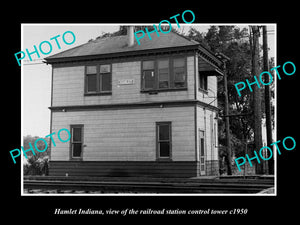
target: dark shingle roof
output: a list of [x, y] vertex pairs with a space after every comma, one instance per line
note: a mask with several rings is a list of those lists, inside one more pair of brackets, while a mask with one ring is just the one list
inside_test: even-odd
[[62, 59], [77, 57], [90, 56], [102, 55], [131, 52], [143, 51], [148, 50], [169, 48], [193, 46], [196, 48], [199, 44], [197, 41], [189, 40], [186, 38], [173, 32], [168, 33], [166, 34], [159, 32], [159, 38], [155, 32], [150, 34], [152, 40], [150, 40], [147, 34], [141, 39], [139, 39], [141, 44], [139, 46], [134, 36], [135, 41], [133, 46], [129, 47], [127, 44], [127, 35], [101, 38], [94, 40], [82, 45], [73, 48], [45, 58], [46, 60], [50, 62], [56, 59], [55, 61]]
[[[220, 68], [222, 62], [212, 52], [205, 48], [199, 43], [193, 40], [190, 40], [178, 34], [171, 31], [168, 34], [159, 32], [159, 36], [154, 32], [150, 33], [151, 41], [146, 32], [143, 38], [139, 39], [140, 43], [139, 46], [134, 36], [134, 45], [130, 47], [128, 45], [128, 36], [126, 35], [100, 38], [70, 49], [45, 58], [46, 63], [52, 64], [54, 63], [69, 62], [85, 60], [93, 60], [117, 57], [121, 56], [125, 57], [130, 56], [137, 56], [142, 54], [151, 52], [162, 53], [165, 51], [175, 50], [176, 51], [197, 50], [199, 56], [207, 60], [207, 62], [215, 67]], [[137, 33], [139, 38], [141, 33]]]

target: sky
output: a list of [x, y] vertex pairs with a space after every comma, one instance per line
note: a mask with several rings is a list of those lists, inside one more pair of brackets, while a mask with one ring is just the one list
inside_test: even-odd
[[[22, 97], [22, 114], [22, 137], [27, 135], [44, 137], [50, 133], [50, 111], [48, 108], [51, 104], [51, 66], [41, 62], [35, 53], [31, 55], [33, 62], [28, 61], [28, 56], [21, 61]], [[46, 55], [40, 54], [40, 59], [83, 44], [96, 37], [104, 33], [117, 31], [119, 28], [119, 24], [22, 24], [21, 29], [21, 47], [20, 51], [25, 51], [26, 48], [30, 52], [34, 51], [34, 45], [38, 48], [39, 44], [44, 41], [49, 41], [52, 45], [52, 50], [50, 54]], [[192, 24], [187, 26], [186, 24], [180, 25], [182, 27], [178, 30], [185, 33], [188, 32], [190, 25], [201, 32], [206, 32], [210, 25], [210, 24]], [[70, 45], [66, 45], [62, 40], [62, 35], [67, 31], [72, 31], [75, 36], [75, 42]], [[271, 31], [268, 35], [269, 49], [270, 47], [269, 57], [275, 56], [275, 36]], [[49, 39], [58, 35], [61, 36], [57, 38], [61, 48], [59, 50], [54, 40]], [[66, 41], [71, 43], [72, 39], [71, 36], [66, 34]], [[43, 44], [44, 53], [50, 51], [46, 44]], [[274, 25], [269, 25], [268, 30], [275, 30]], [[242, 28], [249, 25], [241, 24], [240, 27]], [[140, 25], [154, 25], [152, 24], [137, 24]], [[211, 24], [213, 25], [226, 25], [224, 24]], [[172, 24], [172, 26], [177, 26], [176, 24]], [[120, 24], [123, 25], [130, 25], [128, 24]]]

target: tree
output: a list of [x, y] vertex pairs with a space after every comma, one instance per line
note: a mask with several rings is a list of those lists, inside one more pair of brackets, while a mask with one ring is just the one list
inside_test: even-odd
[[[243, 115], [241, 116], [230, 116], [230, 131], [232, 151], [232, 156], [244, 156], [245, 152], [245, 141], [252, 143], [254, 135], [254, 123], [253, 118], [251, 115], [253, 112], [253, 108], [251, 104], [252, 94], [249, 89], [243, 90], [243, 94], [240, 98], [233, 84], [243, 81], [244, 82], [252, 76], [251, 63], [251, 50], [249, 40], [249, 33], [247, 28], [242, 28], [235, 26], [211, 26], [206, 33], [201, 33], [194, 28], [190, 29], [187, 36], [190, 38], [199, 42], [206, 48], [215, 53], [220, 52], [224, 54], [230, 58], [230, 61], [226, 63], [228, 82], [228, 95], [230, 114], [235, 115]], [[223, 80], [223, 77], [218, 77], [218, 106], [221, 110], [220, 115], [225, 115], [224, 111], [225, 103], [225, 92]], [[220, 119], [218, 120], [219, 134], [219, 144], [226, 147], [225, 126], [225, 121]], [[220, 148], [219, 157], [226, 157], [226, 152]]]
[[[255, 147], [258, 151], [262, 146], [262, 125], [261, 127], [262, 119], [261, 94], [261, 90], [255, 83], [253, 86], [253, 98], [254, 120], [254, 137]], [[257, 26], [250, 26], [252, 34], [251, 36], [252, 50], [252, 73], [253, 77], [259, 75], [260, 73], [259, 58], [259, 34], [260, 36], [259, 27]], [[256, 173], [260, 174], [263, 173], [262, 168], [262, 164], [256, 164]], [[253, 83], [253, 78], [252, 81]]]
[[[43, 137], [47, 142], [48, 147], [46, 151], [42, 152], [37, 151], [36, 150], [34, 155], [31, 151], [26, 152], [27, 160], [27, 164], [26, 162], [23, 166], [24, 170], [23, 169], [24, 175], [41, 175], [43, 174], [48, 175], [48, 160], [50, 156], [50, 151], [49, 146], [50, 140], [49, 138], [45, 138]], [[24, 137], [23, 138], [23, 148], [26, 150], [31, 148], [29, 144], [30, 142], [33, 148], [35, 149], [34, 144], [37, 139], [42, 138], [42, 137], [28, 135]], [[45, 149], [45, 143], [42, 141], [38, 141], [35, 146], [39, 149]]]

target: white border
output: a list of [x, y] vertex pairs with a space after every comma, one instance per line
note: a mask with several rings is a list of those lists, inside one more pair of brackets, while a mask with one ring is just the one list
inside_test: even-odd
[[[21, 196], [277, 196], [277, 155], [274, 149], [274, 162], [275, 170], [274, 174], [275, 178], [274, 183], [275, 181], [275, 193], [273, 194], [237, 194], [229, 194], [225, 193], [215, 194], [156, 194], [93, 194], [45, 194], [47, 193], [34, 194], [24, 193], [23, 184], [23, 155], [21, 158]], [[89, 23], [67, 23], [69, 24], [43, 23], [39, 24], [33, 23], [21, 23], [21, 49], [24, 49], [23, 42], [24, 35], [23, 34], [23, 29], [25, 25], [38, 26], [44, 25], [57, 26], [76, 26], [80, 25], [91, 26], [105, 26], [128, 25], [153, 25], [153, 23], [113, 23], [109, 24]], [[277, 66], [277, 23], [196, 23], [194, 24], [180, 24], [180, 26], [210, 26], [214, 25], [217, 26], [221, 25], [226, 26], [243, 25], [247, 26], [252, 25], [259, 25], [274, 26], [274, 52], [275, 66]], [[21, 61], [21, 147], [23, 144], [23, 83], [23, 61]], [[275, 76], [275, 105], [274, 103], [275, 111], [275, 128], [273, 134], [273, 140], [277, 140], [277, 76]], [[170, 24], [178, 26], [175, 22]]]

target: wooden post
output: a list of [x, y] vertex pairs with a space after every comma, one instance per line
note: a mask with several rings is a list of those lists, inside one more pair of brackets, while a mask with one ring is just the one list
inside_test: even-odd
[[226, 137], [226, 154], [227, 152], [225, 159], [227, 166], [227, 175], [232, 175], [232, 164], [231, 166], [232, 160], [232, 153], [231, 148], [230, 135], [229, 112], [229, 105], [228, 94], [227, 79], [227, 75], [226, 62], [227, 62], [231, 59], [225, 55], [221, 53], [217, 53], [217, 57], [221, 59], [223, 63], [223, 71], [224, 75], [223, 82], [224, 80], [225, 99], [225, 105], [224, 110]]
[[[271, 113], [271, 105], [270, 90], [269, 85], [265, 85], [265, 104], [266, 124], [267, 144], [273, 151], [273, 146], [270, 145], [273, 143], [272, 138], [272, 132]], [[263, 57], [264, 71], [269, 71], [268, 51], [267, 34], [267, 27], [263, 25]], [[274, 174], [274, 161], [273, 156], [268, 162], [268, 164], [267, 173], [272, 174]], [[269, 76], [265, 76], [265, 83], [269, 83]], [[268, 150], [267, 152], [267, 156], [269, 159], [270, 154]]]
[[[260, 89], [257, 84], [253, 84], [252, 86], [253, 92], [253, 97], [254, 119], [254, 136], [255, 148], [257, 152], [261, 149], [262, 145], [262, 129], [261, 122], [262, 124], [261, 99], [261, 93]], [[251, 26], [253, 35], [252, 63], [252, 76], [255, 77], [253, 76], [259, 77], [260, 73], [259, 64], [259, 34], [260, 36], [259, 27], [257, 26]], [[263, 173], [262, 169], [262, 165], [257, 162], [256, 163], [256, 172], [257, 174], [261, 174]]]
[[232, 157], [230, 137], [230, 133], [229, 114], [229, 107], [228, 94], [227, 79], [226, 64], [225, 60], [223, 60], [223, 64], [224, 80], [225, 98], [225, 107], [224, 111], [225, 115], [225, 120], [226, 138], [226, 145], [227, 155], [225, 159], [226, 159], [227, 167], [227, 173], [228, 175], [232, 175], [232, 167], [231, 163], [232, 161]]

